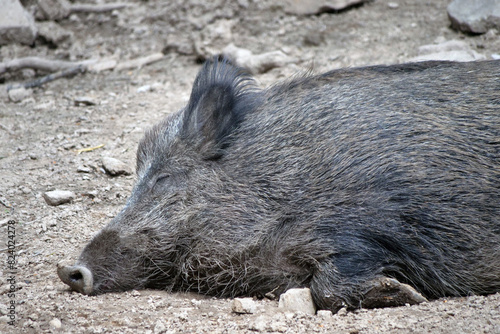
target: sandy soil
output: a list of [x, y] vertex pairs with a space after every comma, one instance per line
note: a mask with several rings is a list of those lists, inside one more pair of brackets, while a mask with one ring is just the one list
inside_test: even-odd
[[[0, 333], [70, 332], [75, 333], [230, 333], [261, 332], [298, 333], [500, 333], [500, 295], [442, 299], [415, 306], [350, 312], [324, 317], [278, 312], [277, 301], [265, 300], [257, 301], [257, 312], [250, 315], [231, 314], [231, 301], [190, 294], [169, 294], [163, 291], [135, 291], [90, 297], [71, 292], [56, 276], [56, 265], [61, 259], [76, 258], [83, 247], [122, 207], [132, 188], [134, 176], [110, 177], [104, 173], [100, 161], [103, 156], [111, 156], [134, 166], [136, 146], [145, 129], [184, 104], [189, 96], [191, 84], [200, 66], [192, 41], [201, 41], [206, 47], [219, 50], [230, 42], [256, 53], [282, 50], [295, 60], [291, 63], [256, 76], [262, 87], [313, 67], [315, 72], [349, 66], [402, 63], [418, 55], [418, 46], [454, 39], [464, 41], [471, 49], [489, 58], [500, 52], [499, 33], [492, 31], [482, 36], [470, 36], [452, 30], [446, 12], [447, 1], [397, 0], [397, 9], [387, 1], [379, 0], [339, 13], [305, 17], [289, 15], [274, 1], [215, 1], [211, 3], [195, 0], [127, 1], [132, 7], [106, 14], [77, 14], [59, 24], [73, 35], [72, 40], [57, 47], [38, 41], [36, 47], [8, 46], [0, 48], [0, 61], [30, 55], [73, 60], [113, 56], [124, 60], [164, 50], [166, 54], [163, 60], [139, 69], [85, 74], [48, 83], [17, 104], [0, 100], [0, 209], [2, 262], [0, 266]], [[77, 195], [73, 202], [55, 207], [46, 204], [41, 194], [54, 189], [71, 190]], [[15, 227], [17, 269], [13, 275], [7, 263], [8, 226]], [[24, 71], [0, 78], [7, 83], [32, 80], [33, 71]], [[80, 96], [90, 97], [97, 105], [75, 105], [74, 99]], [[8, 325], [11, 301], [15, 302], [15, 326]], [[104, 148], [78, 154], [76, 150], [100, 145]], [[13, 297], [10, 293], [12, 276], [15, 280]]]

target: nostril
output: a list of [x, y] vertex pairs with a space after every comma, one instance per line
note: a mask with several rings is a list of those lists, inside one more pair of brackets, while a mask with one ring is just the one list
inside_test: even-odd
[[83, 276], [81, 272], [80, 271], [76, 271], [78, 272], [75, 272], [69, 275], [69, 279], [73, 281], [79, 281], [83, 279]]

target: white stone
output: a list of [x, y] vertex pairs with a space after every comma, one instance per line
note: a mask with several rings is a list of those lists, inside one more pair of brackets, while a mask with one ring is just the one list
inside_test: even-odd
[[255, 55], [249, 50], [235, 46], [235, 45], [231, 43], [222, 50], [223, 55], [232, 61], [237, 65], [245, 68], [254, 74], [263, 73], [273, 68], [281, 67], [295, 61], [293, 58], [278, 50]]
[[485, 56], [471, 49], [466, 42], [457, 40], [450, 40], [448, 41], [444, 41], [440, 43], [420, 46], [418, 50], [418, 56], [411, 59], [411, 61], [424, 61], [431, 60], [454, 61], [464, 61], [462, 62], [481, 60], [486, 60]]
[[55, 44], [53, 45], [58, 45], [62, 43], [71, 39], [73, 34], [70, 30], [64, 28], [55, 22], [51, 21], [46, 21], [37, 23], [38, 33], [39, 36], [44, 38], [48, 42]]
[[31, 96], [32, 92], [32, 90], [31, 89], [27, 89], [23, 87], [19, 87], [19, 88], [12, 89], [8, 91], [8, 95], [10, 100], [13, 102], [19, 102], [25, 99], [30, 96]]
[[253, 299], [251, 298], [235, 298], [232, 303], [232, 312], [236, 313], [245, 314], [250, 314], [255, 313], [256, 309], [256, 305]]
[[307, 314], [315, 314], [316, 310], [310, 290], [311, 289], [305, 288], [301, 289], [291, 289], [286, 292], [280, 296], [279, 303], [279, 308], [286, 311], [301, 312]]
[[165, 332], [166, 330], [165, 324], [160, 320], [158, 320], [155, 325], [154, 328], [153, 333], [156, 334], [160, 334]]
[[75, 194], [74, 193], [70, 191], [59, 190], [56, 190], [52, 191], [46, 192], [43, 194], [44, 200], [45, 198], [46, 203], [52, 206], [56, 206], [62, 204], [67, 203], [71, 201], [75, 198]]
[[102, 163], [103, 167], [107, 173], [113, 176], [119, 175], [123, 174], [128, 175], [132, 174], [132, 168], [128, 165], [121, 161], [117, 159], [109, 157], [103, 157], [102, 159]]
[[53, 318], [49, 323], [50, 327], [54, 328], [55, 329], [60, 329], [62, 325], [61, 321], [57, 318]]
[[0, 45], [9, 43], [10, 42], [16, 42], [31, 45], [35, 40], [37, 33], [37, 29], [33, 18], [22, 6], [18, 0], [0, 0]]
[[318, 310], [317, 312], [317, 316], [321, 318], [327, 319], [331, 318], [333, 314], [332, 315], [332, 311], [328, 310]]

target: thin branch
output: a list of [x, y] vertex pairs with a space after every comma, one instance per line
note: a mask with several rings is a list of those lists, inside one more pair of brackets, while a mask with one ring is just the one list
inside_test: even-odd
[[78, 62], [74, 62], [55, 60], [48, 60], [37, 57], [28, 57], [11, 60], [0, 64], [0, 74], [25, 68], [31, 68], [37, 70], [41, 70], [49, 72], [56, 72], [35, 80], [19, 84], [7, 85], [7, 91], [21, 87], [28, 88], [38, 87], [48, 82], [61, 78], [89, 71], [94, 72], [99, 72], [112, 69], [121, 70], [133, 68], [140, 68], [145, 65], [161, 60], [165, 56], [161, 53], [154, 53], [147, 56], [137, 58], [121, 62], [111, 59], [106, 59], [98, 60], [92, 59]]
[[163, 53], [159, 52], [161, 53], [155, 53], [150, 55], [121, 62], [117, 64], [115, 69], [118, 71], [120, 70], [134, 68], [140, 68], [145, 65], [155, 62], [163, 58], [164, 57]]
[[26, 88], [31, 88], [38, 87], [48, 82], [50, 82], [60, 78], [75, 75], [79, 73], [83, 73], [87, 70], [83, 65], [79, 65], [74, 67], [67, 69], [54, 73], [48, 75], [35, 80], [19, 84], [9, 85], [7, 87], [7, 91], [23, 87]]
[[25, 57], [11, 60], [0, 64], [0, 75], [8, 71], [13, 71], [25, 68], [30, 68], [50, 72], [54, 72], [59, 71], [70, 68], [73, 68], [82, 64], [82, 62], [73, 62], [57, 60], [49, 60], [37, 57]]
[[104, 144], [100, 144], [100, 145], [93, 147], [85, 148], [77, 150], [76, 149], [77, 154], [79, 154], [83, 152], [88, 152], [104, 147]]

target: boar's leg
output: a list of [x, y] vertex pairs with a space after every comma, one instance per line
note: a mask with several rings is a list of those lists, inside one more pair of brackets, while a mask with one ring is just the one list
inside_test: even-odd
[[88, 295], [92, 293], [93, 287], [93, 277], [91, 271], [85, 267], [77, 265], [73, 266], [65, 266], [58, 264], [57, 272], [59, 277], [64, 283], [68, 285], [74, 290], [83, 294]]
[[323, 265], [319, 271], [314, 275], [310, 286], [312, 295], [315, 303], [318, 309], [328, 309], [335, 313], [342, 307], [353, 308], [372, 308], [402, 306], [406, 304], [414, 305], [428, 300], [409, 285], [401, 283], [396, 279], [383, 276], [373, 277], [362, 277], [342, 279], [340, 274], [330, 262], [328, 265]]
[[427, 299], [409, 285], [402, 283], [395, 279], [386, 277], [379, 277], [364, 284], [365, 289], [362, 295], [362, 299], [360, 302], [360, 306], [366, 308], [388, 307], [393, 306], [401, 306], [407, 304], [412, 305], [427, 301]]

